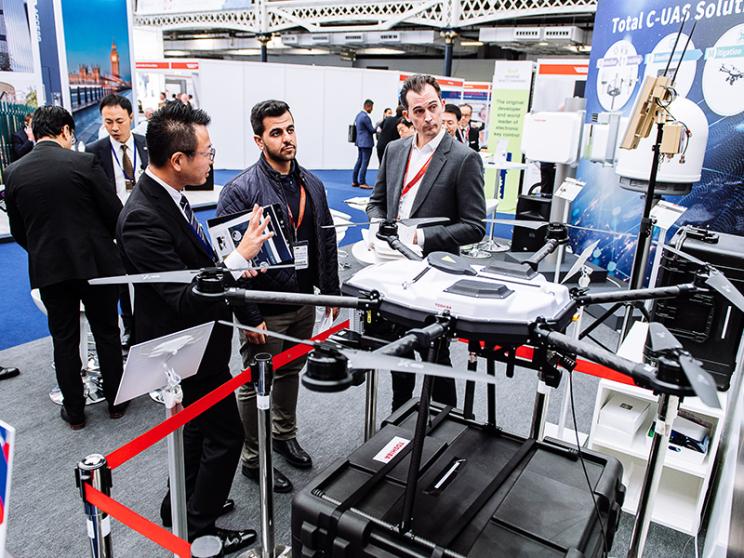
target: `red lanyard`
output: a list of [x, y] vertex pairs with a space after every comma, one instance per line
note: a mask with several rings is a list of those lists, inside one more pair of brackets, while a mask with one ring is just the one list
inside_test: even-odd
[[[427, 171], [433, 155], [433, 152], [430, 156], [412, 179], [406, 184], [405, 183], [401, 194], [401, 199], [420, 181]], [[407, 162], [404, 173], [404, 182], [406, 175], [407, 177], [410, 161], [410, 151], [409, 156]]]
[[287, 208], [289, 216], [290, 221], [295, 230], [295, 233], [297, 233], [303, 221], [305, 212], [306, 204], [306, 192], [304, 186], [300, 183], [299, 187], [300, 189], [299, 214], [297, 222], [295, 224], [294, 216], [288, 203]]

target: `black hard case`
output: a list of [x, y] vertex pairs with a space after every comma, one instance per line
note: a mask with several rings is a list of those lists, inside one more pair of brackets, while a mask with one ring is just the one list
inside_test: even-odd
[[[712, 373], [719, 388], [728, 390], [731, 376], [736, 365], [736, 357], [744, 326], [744, 315], [730, 304], [723, 296], [711, 291], [710, 293], [696, 294], [688, 298], [680, 298], [657, 301], [654, 306], [653, 319], [664, 324], [693, 356], [701, 361], [705, 369]], [[678, 230], [670, 243], [675, 247], [681, 238], [680, 250], [712, 265], [725, 275], [740, 292], [744, 292], [744, 237], [689, 227]], [[696, 265], [665, 250], [663, 255], [657, 284], [662, 286], [693, 282]]]
[[[359, 489], [384, 464], [372, 459], [395, 435], [411, 440], [417, 413], [417, 403], [413, 400], [384, 422], [383, 428], [349, 457], [334, 464], [315, 479], [294, 498], [292, 506], [292, 556], [307, 558], [313, 557], [358, 558], [457, 556], [482, 557], [598, 557], [602, 555], [601, 530], [577, 452], [557, 442], [533, 442], [450, 414], [426, 437], [414, 511], [413, 537], [399, 534], [397, 528], [401, 518], [405, 482], [410, 456], [405, 457], [354, 507], [339, 515], [336, 507]], [[622, 465], [614, 458], [589, 451], [582, 451], [610, 545], [618, 524], [625, 491], [622, 483]], [[525, 444], [533, 444], [524, 458], [479, 509], [472, 505]], [[478, 511], [466, 525], [461, 523], [470, 507]], [[458, 460], [463, 460], [456, 473], [444, 478]]]

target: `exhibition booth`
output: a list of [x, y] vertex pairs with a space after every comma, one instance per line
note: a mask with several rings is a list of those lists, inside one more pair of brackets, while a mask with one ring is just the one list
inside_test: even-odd
[[[471, 106], [478, 156], [471, 159], [483, 184], [482, 239], [457, 243], [458, 207], [415, 214], [431, 191], [448, 199], [435, 180], [448, 158], [424, 162], [410, 215], [400, 215], [405, 184], [396, 185], [399, 214], [370, 219], [380, 202], [352, 185], [351, 170], [359, 154], [349, 132], [366, 99], [372, 99], [371, 123], [383, 122], [383, 109], [397, 107], [402, 85], [417, 69], [393, 70], [164, 55], [162, 28], [136, 27], [129, 2], [95, 15], [81, 2], [35, 1], [30, 12], [38, 20], [9, 52], [38, 35], [28, 57], [11, 57], [19, 66], [0, 76], [15, 79], [11, 103], [0, 102], [0, 166], [12, 164], [11, 140], [36, 104], [61, 104], [73, 114], [81, 146], [106, 135], [97, 106], [111, 91], [132, 99], [136, 125], [145, 125], [147, 114], [181, 97], [210, 115], [214, 189], [186, 192], [197, 229], [219, 262], [238, 247], [250, 213], [214, 217], [222, 186], [262, 157], [250, 124], [251, 107], [265, 99], [287, 102], [297, 130], [297, 161], [322, 181], [337, 243], [340, 293], [278, 291], [230, 279], [245, 270], [270, 274], [303, 269], [297, 243], [281, 232], [283, 205], [266, 208], [280, 227], [246, 268], [210, 267], [93, 278], [91, 285], [120, 285], [130, 293], [164, 283], [183, 283], [199, 301], [318, 308], [312, 338], [300, 339], [222, 319], [128, 347], [116, 405], [133, 402], [119, 429], [101, 421], [75, 436], [48, 420], [51, 352], [43, 301], [31, 294], [23, 251], [10, 235], [5, 212], [0, 212], [0, 272], [8, 286], [0, 303], [0, 364], [14, 357], [28, 369], [0, 387], [0, 558], [39, 556], [168, 556], [210, 558], [224, 557], [224, 536], [189, 536], [188, 471], [184, 464], [184, 428], [249, 384], [257, 393], [258, 468], [255, 484], [236, 474], [227, 524], [250, 523], [259, 531], [254, 546], [238, 556], [452, 557], [519, 556], [726, 556], [740, 550], [744, 333], [744, 78], [744, 11], [735, 2], [597, 1], [589, 56], [526, 55], [494, 60], [492, 81], [436, 74], [443, 102]], [[274, 493], [277, 467], [292, 464], [276, 447], [272, 395], [280, 370], [305, 356], [298, 407], [300, 436], [315, 464], [291, 476], [296, 488], [290, 497]], [[233, 328], [232, 378], [184, 406], [181, 383], [196, 375], [214, 328]], [[87, 336], [86, 308], [80, 307], [80, 349], [89, 415], [104, 407], [97, 349]], [[281, 337], [285, 349], [240, 363], [237, 339], [256, 334]], [[420, 383], [413, 399], [389, 412], [398, 381], [410, 374]], [[167, 476], [173, 525], [155, 521]], [[444, 247], [427, 252], [420, 240], [442, 237]], [[446, 381], [456, 392], [454, 404], [441, 396]], [[331, 306], [342, 310], [335, 321], [322, 312]], [[27, 542], [34, 517], [43, 528]], [[381, 162], [372, 155], [369, 171], [375, 177]], [[524, 30], [544, 39], [545, 25]], [[93, 57], [93, 43], [105, 40], [106, 48]], [[81, 25], [99, 26], [85, 38]], [[55, 499], [60, 510], [41, 513]], [[5, 24], [15, 21], [10, 1]]]

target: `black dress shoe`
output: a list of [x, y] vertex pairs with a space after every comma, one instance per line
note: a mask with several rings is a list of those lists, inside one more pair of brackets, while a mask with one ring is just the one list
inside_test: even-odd
[[303, 469], [312, 468], [312, 459], [303, 449], [299, 444], [295, 438], [287, 440], [273, 440], [273, 450], [283, 456], [289, 464], [295, 467]]
[[252, 529], [240, 530], [232, 530], [217, 528], [215, 528], [215, 535], [221, 539], [223, 544], [223, 551], [225, 555], [230, 554], [254, 544], [257, 538], [256, 531]]
[[[277, 493], [288, 493], [292, 491], [293, 486], [290, 480], [276, 468], [273, 468], [273, 490]], [[256, 482], [259, 482], [259, 468], [253, 468], [243, 465], [242, 468], [242, 474], [246, 477]]]
[[14, 367], [4, 367], [0, 366], [0, 380], [8, 379], [19, 375], [20, 373], [19, 369]]
[[109, 405], [108, 409], [109, 415], [111, 419], [119, 419], [123, 417], [130, 402], [128, 402], [118, 405]]
[[60, 415], [63, 420], [68, 423], [71, 429], [76, 431], [81, 429], [85, 427], [86, 421], [84, 414], [80, 415], [69, 415], [67, 411], [64, 407], [61, 406]]
[[[164, 527], [172, 528], [172, 516], [170, 506], [165, 506], [165, 500], [161, 506], [161, 521]], [[218, 516], [222, 516], [234, 510], [235, 506], [235, 503], [233, 499], [227, 498], [219, 512]]]

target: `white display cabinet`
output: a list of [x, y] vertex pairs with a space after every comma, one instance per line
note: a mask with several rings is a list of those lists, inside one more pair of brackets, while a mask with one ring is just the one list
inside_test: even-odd
[[[588, 444], [590, 449], [616, 457], [623, 465], [623, 482], [627, 489], [623, 511], [635, 515], [652, 440], [646, 435], [655, 419], [657, 398], [651, 391], [637, 387], [608, 380], [601, 380], [598, 387]], [[702, 511], [721, 434], [723, 410], [710, 408], [694, 397], [683, 399], [679, 411], [687, 411], [711, 426], [710, 441], [707, 453], [703, 454], [687, 448], [681, 448], [677, 451], [667, 448], [662, 475], [652, 514], [652, 521], [692, 536], [696, 534], [699, 528]], [[620, 441], [611, 434], [611, 430], [600, 424], [600, 410], [615, 394], [650, 402], [649, 413], [631, 440]], [[719, 393], [721, 404], [725, 408], [725, 393]]]

